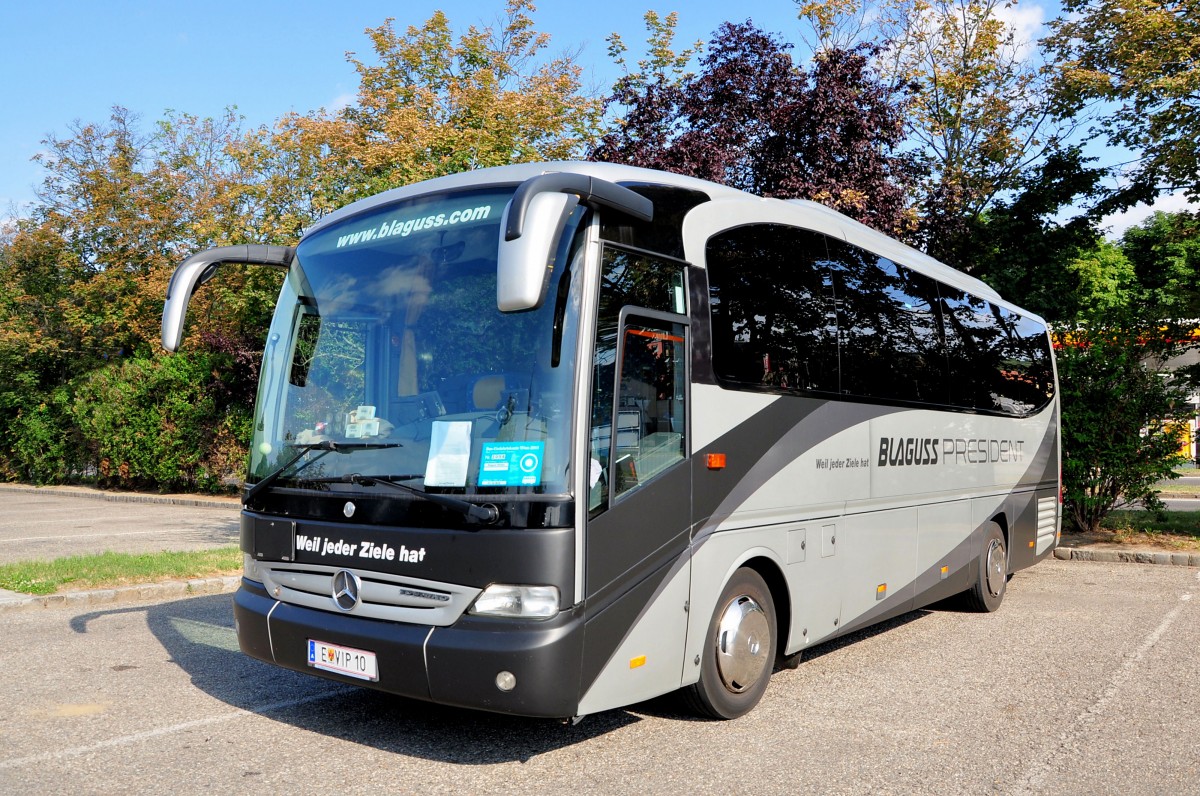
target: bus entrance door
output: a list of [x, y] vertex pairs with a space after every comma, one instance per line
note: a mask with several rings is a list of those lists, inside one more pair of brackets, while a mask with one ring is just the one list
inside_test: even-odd
[[688, 562], [681, 557], [689, 542], [691, 505], [691, 471], [687, 464], [688, 328], [684, 317], [628, 307], [622, 310], [613, 367], [598, 366], [593, 412], [591, 464], [594, 476], [586, 536], [585, 597], [588, 618], [585, 632], [583, 713], [627, 703], [679, 687], [680, 664], [686, 633], [685, 609], [689, 587]]

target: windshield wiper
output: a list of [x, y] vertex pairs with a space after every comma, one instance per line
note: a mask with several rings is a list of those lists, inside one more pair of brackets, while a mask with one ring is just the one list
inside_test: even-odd
[[314, 450], [321, 452], [295, 469], [297, 473], [319, 460], [330, 452], [349, 453], [359, 450], [403, 447], [402, 443], [352, 443], [324, 440], [319, 442], [293, 445], [288, 446], [298, 448], [298, 453], [285, 463], [269, 473], [249, 488], [243, 498], [243, 503], [248, 504], [258, 494], [272, 484], [305, 455]]
[[380, 484], [405, 492], [455, 511], [486, 524], [494, 523], [499, 517], [499, 510], [493, 505], [479, 505], [452, 496], [425, 492], [424, 490], [402, 483], [390, 477], [376, 476], [364, 476], [357, 473], [341, 477], [343, 481], [366, 487]]

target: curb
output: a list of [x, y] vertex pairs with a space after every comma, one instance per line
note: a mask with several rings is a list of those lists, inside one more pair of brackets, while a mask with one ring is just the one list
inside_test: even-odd
[[1200, 553], [1179, 553], [1160, 551], [1136, 551], [1121, 549], [1105, 549], [1095, 550], [1059, 547], [1054, 550], [1054, 558], [1061, 560], [1070, 560], [1117, 563], [1132, 563], [1200, 567]]
[[230, 593], [237, 589], [241, 580], [241, 575], [222, 577], [204, 578], [127, 586], [89, 591], [64, 592], [38, 596], [7, 592], [0, 593], [0, 615], [18, 611], [64, 607], [83, 608], [114, 604], [151, 601], [160, 602], [197, 596]]
[[222, 509], [240, 508], [241, 504], [239, 499], [235, 497], [224, 498], [177, 495], [160, 495], [126, 492], [109, 492], [87, 487], [77, 487], [49, 486], [41, 487], [0, 483], [0, 492], [8, 492], [32, 494], [51, 494], [120, 503], [144, 503]]

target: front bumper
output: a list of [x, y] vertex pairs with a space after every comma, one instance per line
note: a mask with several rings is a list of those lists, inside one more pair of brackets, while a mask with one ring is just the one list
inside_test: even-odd
[[[527, 716], [563, 718], [575, 715], [579, 703], [583, 636], [583, 618], [571, 610], [543, 623], [465, 616], [449, 627], [433, 627], [358, 617], [283, 603], [271, 598], [259, 582], [244, 578], [234, 600], [235, 623], [242, 652], [261, 660], [300, 672], [409, 697], [443, 704]], [[377, 655], [379, 680], [369, 682], [310, 667], [306, 661], [309, 638], [370, 651]], [[507, 693], [496, 686], [496, 675], [503, 670], [514, 674], [517, 686]]]

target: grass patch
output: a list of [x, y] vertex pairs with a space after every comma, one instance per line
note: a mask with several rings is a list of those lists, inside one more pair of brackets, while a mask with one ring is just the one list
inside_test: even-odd
[[1166, 547], [1200, 550], [1200, 511], [1168, 511], [1161, 519], [1146, 511], [1118, 510], [1110, 513], [1102, 523], [1102, 528], [1113, 533], [1117, 537], [1116, 541], [1145, 544], [1149, 543]]
[[1159, 492], [1161, 497], [1168, 498], [1174, 497], [1178, 498], [1183, 497], [1200, 497], [1200, 485], [1183, 483], [1176, 481], [1163, 481], [1155, 486], [1155, 490]]
[[42, 595], [54, 593], [65, 587], [76, 589], [106, 588], [167, 580], [196, 578], [236, 573], [242, 568], [242, 553], [236, 545], [211, 550], [133, 554], [107, 552], [102, 554], [65, 557], [46, 562], [40, 561], [22, 562], [0, 565], [0, 588], [27, 594]]

